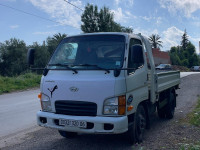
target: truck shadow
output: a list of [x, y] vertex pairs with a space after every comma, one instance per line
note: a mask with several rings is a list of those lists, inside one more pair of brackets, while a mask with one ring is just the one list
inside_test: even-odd
[[57, 131], [57, 130], [45, 128], [41, 128], [41, 129], [35, 132], [30, 133], [26, 136], [30, 138], [23, 138], [24, 142], [20, 144], [15, 145], [5, 148], [5, 150], [15, 149], [16, 150], [36, 150], [34, 149], [41, 150], [77, 150], [81, 149], [88, 150], [92, 149], [99, 150], [106, 149], [135, 150], [148, 149], [149, 144], [150, 145], [154, 145], [154, 142], [156, 138], [160, 139], [160, 132], [166, 132], [162, 130], [165, 128], [169, 125], [169, 123], [174, 121], [177, 119], [167, 120], [163, 119], [159, 119], [155, 113], [152, 117], [151, 125], [151, 129], [145, 131], [144, 139], [143, 143], [139, 144], [131, 145], [129, 142], [128, 138], [127, 133], [121, 134], [107, 135], [80, 134], [76, 137], [69, 139], [67, 139], [61, 136], [60, 135]]

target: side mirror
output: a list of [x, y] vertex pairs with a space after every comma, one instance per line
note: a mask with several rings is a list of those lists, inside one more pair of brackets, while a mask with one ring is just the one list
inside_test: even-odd
[[135, 46], [134, 44], [131, 48], [131, 52], [130, 56], [131, 54], [131, 59], [132, 63], [137, 64], [141, 64], [142, 63], [143, 65], [144, 61], [143, 54], [143, 49], [141, 45], [137, 44]]
[[27, 54], [27, 62], [29, 66], [34, 65], [34, 59], [35, 49], [33, 48], [29, 48]]

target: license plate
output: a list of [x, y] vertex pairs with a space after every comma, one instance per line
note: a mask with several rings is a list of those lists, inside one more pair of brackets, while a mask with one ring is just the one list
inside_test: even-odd
[[66, 119], [59, 119], [59, 125], [69, 126], [72, 127], [87, 128], [87, 122], [85, 121], [74, 120]]

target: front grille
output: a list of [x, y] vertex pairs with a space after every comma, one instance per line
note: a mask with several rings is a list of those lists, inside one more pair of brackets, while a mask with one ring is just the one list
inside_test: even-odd
[[77, 116], [96, 116], [97, 112], [97, 104], [95, 103], [90, 102], [76, 101], [56, 101], [55, 104], [56, 114], [74, 115]]

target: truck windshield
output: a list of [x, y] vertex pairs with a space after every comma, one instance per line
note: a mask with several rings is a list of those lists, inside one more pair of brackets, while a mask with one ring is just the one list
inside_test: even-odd
[[68, 66], [67, 68], [82, 69], [88, 69], [92, 68], [99, 69], [117, 69], [122, 67], [124, 58], [125, 46], [125, 36], [121, 35], [105, 35], [101, 34], [103, 35], [88, 35], [69, 37], [63, 40], [58, 46], [52, 57], [49, 62], [48, 67], [50, 69], [54, 68], [58, 68]]

